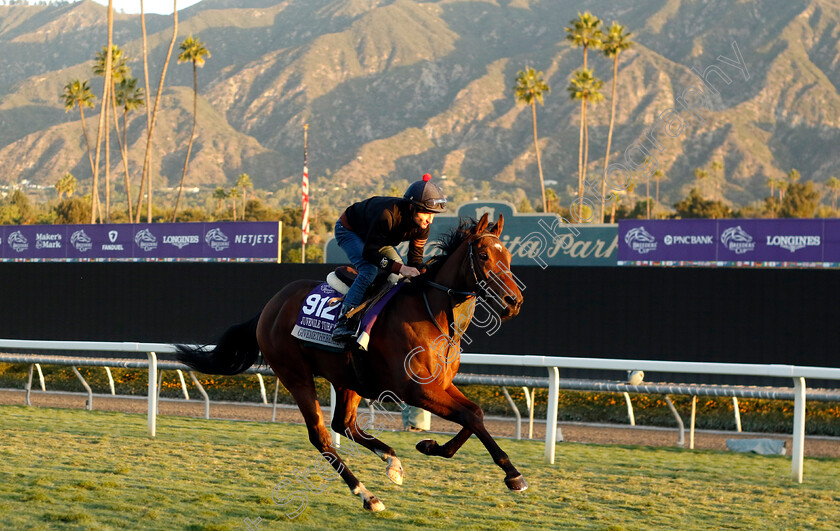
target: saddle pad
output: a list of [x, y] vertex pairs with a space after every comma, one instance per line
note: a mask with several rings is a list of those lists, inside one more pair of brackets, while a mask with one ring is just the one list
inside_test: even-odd
[[291, 335], [301, 340], [323, 346], [332, 347], [343, 350], [344, 345], [334, 341], [331, 336], [337, 320], [341, 305], [342, 295], [331, 287], [328, 283], [324, 282], [314, 288], [307, 296], [301, 309]]
[[367, 350], [370, 337], [371, 331], [378, 317], [387, 304], [391, 299], [405, 284], [403, 281], [395, 285], [370, 309], [362, 316], [361, 327], [362, 332], [359, 335], [357, 342], [362, 350]]

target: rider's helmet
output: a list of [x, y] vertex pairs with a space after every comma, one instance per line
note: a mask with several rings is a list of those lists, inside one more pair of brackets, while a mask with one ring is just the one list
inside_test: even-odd
[[444, 211], [447, 201], [442, 192], [438, 186], [430, 182], [431, 175], [425, 174], [422, 179], [411, 184], [404, 195], [404, 199], [408, 201], [421, 211], [433, 213], [440, 213]]

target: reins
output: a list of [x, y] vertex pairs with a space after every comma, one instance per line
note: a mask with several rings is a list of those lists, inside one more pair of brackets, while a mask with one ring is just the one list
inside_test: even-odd
[[[487, 289], [481, 286], [475, 267], [475, 260], [473, 250], [473, 245], [482, 238], [494, 236], [493, 234], [482, 234], [470, 242], [468, 259], [476, 291], [460, 291], [429, 280], [423, 280], [424, 284], [436, 289], [443, 291], [452, 299], [456, 296], [461, 296], [467, 299], [471, 297], [487, 296]], [[432, 321], [440, 332], [444, 335], [449, 336], [440, 325], [435, 318], [429, 302], [427, 294], [425, 290], [421, 290], [424, 302], [428, 313]], [[483, 282], [486, 284], [486, 276]]]

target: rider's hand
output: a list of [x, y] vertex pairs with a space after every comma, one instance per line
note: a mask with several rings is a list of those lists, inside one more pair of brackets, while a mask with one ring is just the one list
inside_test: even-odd
[[404, 276], [410, 278], [420, 275], [420, 272], [416, 268], [408, 266], [401, 265], [399, 273]]

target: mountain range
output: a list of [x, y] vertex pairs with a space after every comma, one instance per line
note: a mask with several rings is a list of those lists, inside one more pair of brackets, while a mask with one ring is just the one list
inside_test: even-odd
[[[768, 179], [781, 179], [792, 169], [821, 184], [840, 171], [840, 4], [832, 0], [646, 0], [639, 2], [544, 0], [205, 0], [179, 12], [178, 41], [195, 34], [213, 54], [198, 71], [198, 127], [186, 184], [208, 190], [233, 185], [240, 173], [249, 173], [257, 188], [281, 192], [298, 202], [302, 166], [304, 124], [308, 124], [308, 164], [315, 194], [351, 199], [399, 188], [429, 172], [443, 183], [448, 196], [468, 189], [492, 198], [529, 199], [537, 205], [540, 195], [530, 107], [516, 103], [512, 90], [517, 72], [530, 66], [543, 72], [552, 91], [536, 109], [544, 178], [566, 204], [577, 185], [580, 106], [566, 91], [573, 71], [582, 65], [582, 50], [571, 46], [564, 29], [582, 10], [590, 11], [608, 26], [615, 20], [626, 27], [636, 45], [619, 56], [616, 114], [611, 160], [620, 162], [640, 144], [666, 177], [661, 183], [661, 202], [673, 205], [696, 185], [695, 168], [706, 168], [711, 176], [702, 186], [706, 196], [742, 206], [769, 196]], [[89, 0], [74, 3], [0, 6], [0, 185], [27, 181], [51, 186], [68, 170], [88, 187], [91, 174], [77, 108], [66, 113], [61, 96], [65, 84], [74, 79], [89, 79], [94, 93], [102, 95], [102, 80], [92, 75], [93, 57], [107, 42], [106, 8]], [[177, 63], [177, 46], [169, 67], [153, 144], [153, 175], [157, 186], [178, 186], [192, 123], [192, 67]], [[588, 108], [590, 174], [602, 173], [609, 124], [612, 63], [597, 50], [589, 50], [589, 65], [603, 82], [604, 101]], [[140, 15], [115, 14], [114, 42], [126, 51], [132, 71], [143, 85]], [[151, 87], [156, 88], [172, 31], [172, 16], [146, 15]], [[142, 110], [132, 114], [127, 139], [135, 184], [145, 148], [145, 117]], [[112, 136], [112, 176], [121, 190], [122, 163]], [[99, 104], [86, 112], [88, 132], [95, 139]]]

